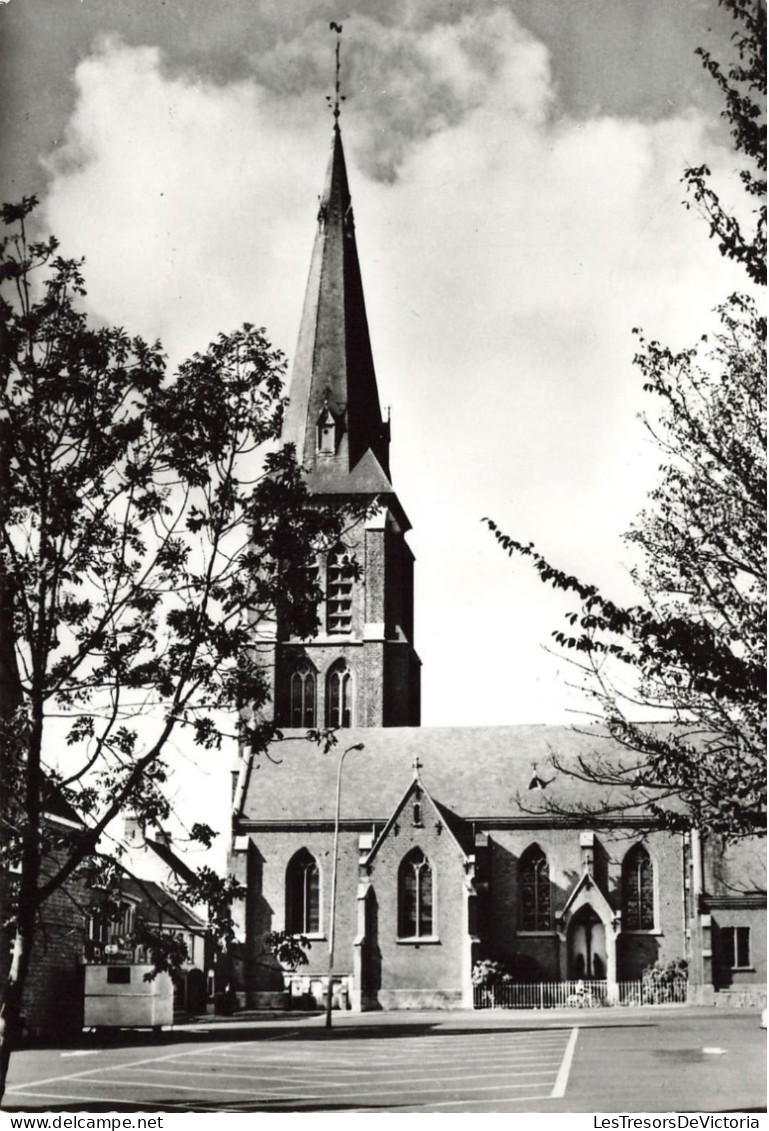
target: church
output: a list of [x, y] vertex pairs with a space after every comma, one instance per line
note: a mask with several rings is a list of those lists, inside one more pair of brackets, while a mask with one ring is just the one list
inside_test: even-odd
[[[282, 438], [294, 445], [311, 491], [319, 497], [377, 504], [319, 564], [323, 602], [320, 633], [309, 641], [289, 637], [277, 623], [273, 640], [258, 643], [270, 675], [275, 720], [285, 737], [261, 760], [244, 749], [233, 777], [233, 820], [229, 870], [246, 887], [246, 898], [235, 907], [242, 957], [237, 991], [240, 1007], [255, 1008], [289, 1002], [321, 1006], [329, 979], [329, 948], [333, 954], [332, 996], [335, 1007], [357, 1010], [473, 1007], [477, 963], [491, 960], [521, 984], [595, 983], [609, 1004], [654, 964], [687, 963], [690, 1001], [756, 1004], [765, 998], [766, 906], [763, 842], [745, 843], [728, 852], [696, 835], [650, 831], [642, 813], [631, 810], [592, 823], [547, 812], [548, 808], [598, 802], [594, 786], [552, 769], [551, 756], [567, 769], [606, 751], [610, 739], [597, 727], [523, 726], [452, 728], [420, 727], [420, 664], [414, 641], [414, 560], [406, 539], [411, 524], [389, 476], [390, 426], [381, 413], [336, 101], [331, 154], [317, 217], [317, 226]], [[307, 966], [282, 971], [266, 950], [265, 935], [276, 930], [308, 938]], [[305, 738], [312, 728], [334, 728], [338, 742], [328, 753]]]

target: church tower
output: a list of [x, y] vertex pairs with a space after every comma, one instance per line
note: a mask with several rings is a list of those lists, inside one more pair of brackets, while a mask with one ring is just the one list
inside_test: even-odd
[[[277, 624], [274, 680], [275, 720], [282, 728], [418, 726], [420, 721], [420, 663], [413, 645], [413, 556], [404, 538], [410, 524], [391, 484], [389, 465], [390, 426], [382, 418], [367, 321], [341, 133], [338, 88], [331, 153], [317, 218], [317, 227], [282, 436], [284, 442], [293, 444], [312, 493], [327, 502], [332, 499], [379, 503], [375, 513], [346, 532], [341, 543], [319, 562], [320, 586], [324, 593], [318, 636], [304, 641], [285, 635]], [[349, 561], [356, 562], [359, 576], [351, 576]]]

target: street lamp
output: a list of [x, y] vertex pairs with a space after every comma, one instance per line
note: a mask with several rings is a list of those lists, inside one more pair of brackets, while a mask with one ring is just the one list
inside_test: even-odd
[[335, 918], [337, 875], [341, 792], [342, 770], [345, 757], [350, 751], [359, 751], [364, 749], [364, 743], [359, 743], [349, 747], [342, 752], [339, 762], [337, 774], [335, 815], [330, 906], [328, 980], [326, 1011], [326, 1028], [330, 1028], [332, 1024], [332, 983], [334, 952]]

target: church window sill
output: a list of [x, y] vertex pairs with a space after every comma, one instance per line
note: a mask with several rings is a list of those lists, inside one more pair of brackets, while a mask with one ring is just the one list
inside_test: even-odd
[[397, 945], [414, 946], [418, 946], [423, 944], [428, 945], [433, 945], [440, 944], [440, 938], [436, 936], [417, 936], [413, 937], [400, 937], [396, 939]]

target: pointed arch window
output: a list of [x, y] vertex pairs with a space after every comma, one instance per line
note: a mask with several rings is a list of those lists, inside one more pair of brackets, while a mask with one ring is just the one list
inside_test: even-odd
[[654, 873], [652, 861], [646, 849], [641, 845], [636, 845], [628, 851], [623, 862], [623, 925], [626, 930], [653, 930], [655, 925], [654, 892]]
[[352, 726], [352, 674], [345, 660], [338, 660], [330, 669], [327, 676], [326, 699], [326, 725], [335, 728], [348, 728]]
[[417, 938], [433, 936], [434, 879], [432, 869], [428, 860], [420, 848], [414, 848], [401, 862], [398, 875], [398, 934], [400, 938]]
[[311, 664], [305, 660], [292, 674], [290, 684], [290, 725], [297, 728], [312, 727], [316, 726], [316, 679], [315, 672]]
[[349, 558], [343, 547], [339, 547], [329, 553], [327, 560], [326, 629], [329, 634], [350, 633], [352, 626], [352, 596], [353, 580]]
[[320, 929], [320, 879], [318, 866], [314, 858], [304, 847], [293, 856], [288, 866], [286, 876], [286, 931], [292, 934], [309, 934], [318, 933]]
[[521, 929], [525, 931], [548, 931], [552, 927], [550, 880], [548, 862], [544, 852], [535, 844], [527, 850], [521, 858], [519, 866], [520, 894], [520, 917]]

